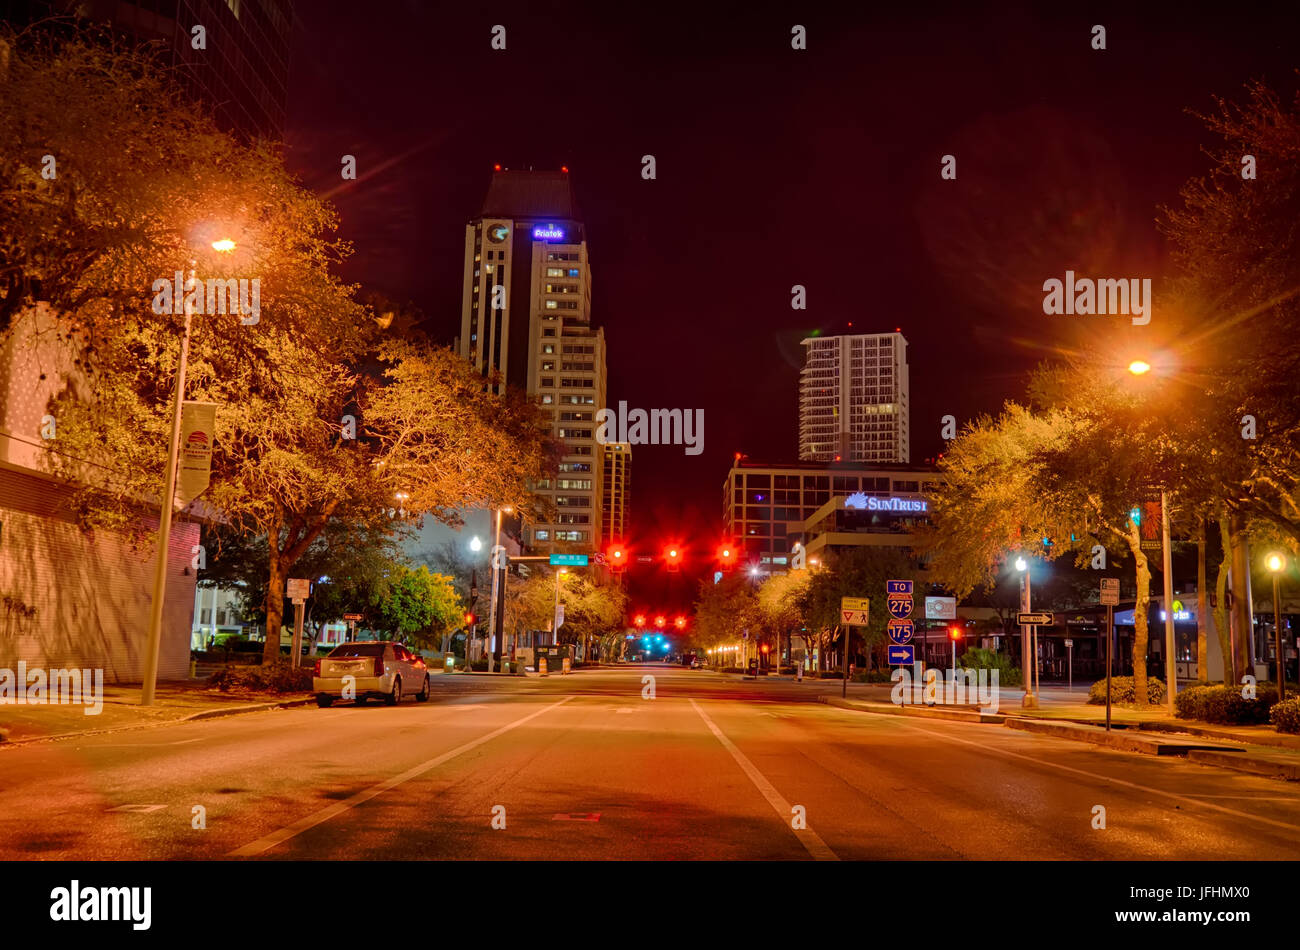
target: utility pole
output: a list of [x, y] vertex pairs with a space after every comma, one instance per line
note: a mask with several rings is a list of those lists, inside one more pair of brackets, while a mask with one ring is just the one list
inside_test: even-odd
[[1171, 555], [1170, 524], [1167, 491], [1161, 490], [1163, 569], [1163, 596], [1165, 612], [1165, 638], [1166, 656], [1167, 702], [1171, 717], [1175, 715], [1175, 700], [1177, 688], [1177, 674]]

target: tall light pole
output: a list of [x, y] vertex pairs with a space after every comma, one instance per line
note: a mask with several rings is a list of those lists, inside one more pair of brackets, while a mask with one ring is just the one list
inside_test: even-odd
[[1161, 489], [1163, 596], [1165, 611], [1166, 674], [1167, 680], [1167, 703], [1171, 717], [1176, 715], [1177, 674], [1175, 627], [1171, 557], [1170, 525], [1168, 507], [1168, 493]]
[[[1030, 628], [1026, 625], [1021, 625], [1022, 639], [1022, 676], [1024, 680], [1025, 692], [1022, 702], [1023, 708], [1037, 708], [1038, 704], [1033, 674], [1036, 666], [1036, 657], [1030, 643]], [[1018, 557], [1015, 562], [1015, 567], [1021, 576], [1021, 612], [1027, 613], [1031, 611], [1031, 580], [1028, 561], [1023, 557]]]
[[1285, 662], [1280, 620], [1279, 581], [1281, 572], [1285, 566], [1285, 559], [1280, 553], [1273, 553], [1266, 558], [1266, 565], [1271, 573], [1273, 581], [1273, 599], [1275, 619], [1275, 646], [1277, 658], [1277, 678], [1279, 693], [1279, 701], [1286, 699], [1285, 687]]
[[[500, 543], [502, 514], [512, 512], [513, 508], [508, 506], [496, 509], [494, 544], [491, 554], [492, 584], [488, 631], [489, 639], [498, 637], [497, 624], [497, 616], [498, 598], [502, 583], [501, 572], [505, 567], [504, 550]], [[487, 668], [489, 673], [493, 671], [493, 663], [494, 657], [491, 642], [489, 642], [487, 653]], [[497, 647], [501, 642], [497, 640]]]
[[[184, 299], [184, 327], [177, 373], [170, 443], [163, 495], [160, 504], [160, 522], [148, 637], [144, 662], [141, 705], [150, 706], [154, 703], [161, 641], [162, 618], [166, 587], [167, 556], [170, 538], [188, 357], [193, 312], [192, 295], [186, 291]], [[234, 251], [235, 243], [227, 238], [212, 242], [213, 248], [220, 252]], [[194, 279], [197, 260], [192, 259], [186, 289]]]

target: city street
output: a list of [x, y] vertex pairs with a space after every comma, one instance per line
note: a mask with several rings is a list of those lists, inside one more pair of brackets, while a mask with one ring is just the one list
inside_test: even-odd
[[[0, 857], [10, 859], [792, 859], [1280, 859], [1300, 852], [1300, 792], [1291, 785], [1162, 757], [1132, 755], [985, 725], [864, 714], [815, 702], [833, 684], [753, 681], [676, 667], [632, 665], [543, 678], [437, 677], [431, 703], [287, 709], [0, 749]], [[1093, 809], [1105, 807], [1106, 829], [1093, 829]], [[654, 676], [655, 698], [641, 698], [646, 674]], [[195, 828], [195, 806], [202, 806], [207, 828]], [[801, 809], [807, 827], [791, 827]]]

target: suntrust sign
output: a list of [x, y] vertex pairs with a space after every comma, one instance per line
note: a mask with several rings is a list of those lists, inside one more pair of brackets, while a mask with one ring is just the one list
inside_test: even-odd
[[901, 512], [928, 512], [928, 503], [922, 499], [896, 497], [880, 498], [868, 496], [864, 493], [856, 493], [845, 497], [844, 507], [872, 511]]

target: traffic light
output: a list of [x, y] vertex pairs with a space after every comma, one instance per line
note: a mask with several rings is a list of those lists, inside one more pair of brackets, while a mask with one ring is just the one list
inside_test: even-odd
[[675, 626], [680, 630], [684, 630], [686, 626], [686, 618], [683, 616], [678, 616], [675, 621]]
[[954, 626], [949, 628], [948, 632], [950, 639], [956, 641], [962, 639], [964, 635], [963, 631], [960, 627]]
[[729, 543], [723, 545], [718, 552], [718, 560], [723, 571], [731, 571], [736, 565], [738, 558], [738, 553], [735, 545]]
[[681, 557], [681, 550], [674, 546], [667, 549], [665, 556], [669, 572], [676, 572], [680, 571]]
[[637, 614], [634, 619], [634, 623], [637, 628], [643, 628], [646, 622], [646, 618], [644, 614]]
[[661, 628], [665, 625], [666, 619], [663, 615], [658, 615], [655, 619], [655, 627]]
[[615, 544], [610, 546], [607, 552], [607, 562], [612, 572], [620, 572], [626, 569], [628, 558], [626, 549], [620, 544]]
[[466, 626], [471, 626], [475, 624], [477, 620], [476, 615], [472, 612], [466, 612], [463, 619]]

